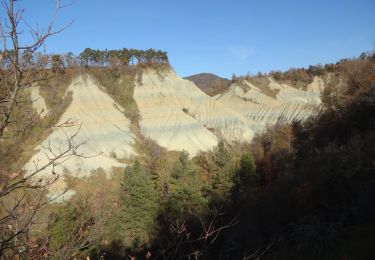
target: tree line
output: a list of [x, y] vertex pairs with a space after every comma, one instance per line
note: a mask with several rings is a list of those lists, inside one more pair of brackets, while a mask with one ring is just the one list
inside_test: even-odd
[[168, 63], [168, 57], [166, 52], [159, 50], [151, 49], [145, 50], [129, 49], [125, 48], [117, 50], [98, 50], [86, 48], [83, 52], [79, 54], [78, 58], [80, 65], [85, 67], [90, 66], [96, 67], [119, 66], [125, 66], [139, 64], [163, 64]]
[[[122, 48], [117, 50], [103, 50], [86, 48], [77, 56], [70, 52], [63, 54], [48, 54], [40, 52], [30, 53], [30, 50], [24, 50], [18, 58], [18, 62], [25, 66], [34, 67], [36, 66], [41, 69], [51, 69], [54, 71], [59, 71], [66, 68], [74, 68], [81, 67], [85, 68], [92, 67], [117, 67], [141, 64], [146, 64], [150, 65], [155, 64], [169, 64], [167, 52], [153, 49], [143, 50]], [[14, 54], [14, 50], [2, 50], [0, 53], [0, 68], [3, 70], [9, 70], [15, 61], [13, 60]]]

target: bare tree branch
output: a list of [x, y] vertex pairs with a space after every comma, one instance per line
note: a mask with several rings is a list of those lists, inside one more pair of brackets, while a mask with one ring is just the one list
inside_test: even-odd
[[[12, 126], [19, 122], [14, 122], [13, 114], [16, 108], [24, 113], [23, 101], [20, 95], [22, 90], [40, 81], [47, 80], [57, 76], [48, 74], [48, 57], [45, 53], [45, 44], [47, 39], [65, 30], [72, 22], [58, 29], [54, 29], [57, 16], [60, 10], [68, 6], [62, 4], [60, 0], [56, 0], [50, 20], [46, 27], [42, 30], [38, 25], [33, 27], [23, 19], [25, 9], [16, 9], [17, 0], [2, 0], [5, 17], [0, 23], [0, 39], [3, 49], [0, 54], [0, 145], [4, 144], [6, 140], [16, 141], [16, 133], [26, 137], [36, 122], [31, 118], [30, 122], [25, 122], [19, 130]], [[70, 120], [55, 126], [65, 132], [66, 139], [64, 147], [53, 147], [51, 143], [45, 148], [48, 153], [47, 160], [43, 162], [34, 162], [34, 169], [30, 169], [25, 173], [21, 166], [14, 172], [0, 172], [0, 256], [12, 258], [19, 254], [20, 250], [26, 250], [32, 246], [29, 242], [30, 227], [34, 224], [35, 218], [40, 209], [65, 194], [66, 189], [52, 199], [47, 197], [50, 187], [58, 181], [61, 176], [55, 171], [56, 167], [73, 157], [86, 157], [76, 151], [85, 143], [77, 143], [73, 140], [77, 137], [80, 127], [72, 134], [68, 134], [64, 129], [78, 124]], [[21, 28], [22, 23], [33, 39], [31, 43], [21, 46], [19, 39], [24, 33]], [[4, 60], [6, 67], [2, 66]], [[37, 61], [33, 62], [36, 55]], [[46, 170], [51, 171], [46, 175]], [[42, 55], [39, 50], [44, 51]]]

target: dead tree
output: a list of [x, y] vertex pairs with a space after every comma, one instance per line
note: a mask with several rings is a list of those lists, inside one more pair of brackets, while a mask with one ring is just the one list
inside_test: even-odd
[[[0, 69], [0, 146], [5, 145], [5, 140], [12, 145], [12, 141], [16, 138], [12, 126], [16, 124], [12, 118], [16, 106], [22, 107], [22, 101], [19, 94], [33, 84], [57, 76], [48, 72], [47, 59], [39, 57], [35, 63], [34, 56], [45, 57], [39, 53], [44, 51], [45, 43], [48, 38], [63, 31], [66, 27], [54, 30], [54, 25], [58, 12], [66, 6], [61, 4], [60, 0], [56, 0], [50, 21], [45, 28], [31, 27], [23, 18], [24, 10], [16, 8], [17, 0], [3, 0], [2, 3], [5, 15], [4, 19], [0, 21], [0, 38], [2, 45], [2, 51], [0, 57], [0, 61], [7, 60], [8, 64]], [[60, 176], [55, 171], [55, 167], [74, 156], [82, 156], [76, 150], [83, 144], [78, 144], [74, 140], [78, 132], [66, 136], [66, 145], [57, 152], [51, 146], [47, 147], [51, 152], [46, 163], [39, 165], [31, 172], [25, 173], [21, 165], [17, 171], [7, 172], [0, 168], [0, 257], [12, 258], [28, 251], [33, 246], [30, 237], [30, 228], [35, 221], [37, 214], [47, 204], [52, 200], [46, 196], [50, 187]], [[20, 39], [24, 33], [23, 28], [27, 28], [33, 40], [30, 44], [22, 45]], [[72, 125], [72, 121], [68, 121], [55, 127], [64, 128]], [[48, 176], [39, 174], [47, 169], [51, 172]], [[33, 128], [33, 123], [30, 119], [26, 124]], [[19, 158], [14, 158], [15, 162]]]
[[237, 218], [233, 218], [228, 221], [223, 221], [224, 210], [223, 206], [218, 209], [213, 209], [213, 214], [209, 217], [198, 214], [192, 213], [192, 219], [198, 223], [198, 228], [196, 225], [195, 229], [198, 229], [198, 233], [192, 231], [190, 225], [185, 221], [173, 223], [169, 223], [169, 229], [168, 234], [163, 241], [158, 242], [159, 249], [155, 259], [200, 259], [208, 253], [210, 247], [214, 245], [222, 232], [233, 227], [238, 224]]

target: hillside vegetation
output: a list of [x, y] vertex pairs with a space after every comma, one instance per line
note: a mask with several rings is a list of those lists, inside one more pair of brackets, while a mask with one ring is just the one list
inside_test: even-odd
[[[0, 148], [2, 157], [0, 159], [0, 166], [3, 171], [10, 170], [15, 171], [19, 165], [25, 164], [30, 158], [35, 147], [49, 134], [50, 130], [58, 121], [60, 117], [71, 101], [71, 97], [69, 93], [65, 96], [65, 92], [71, 81], [71, 75], [64, 75], [39, 82], [39, 92], [44, 99], [48, 109], [47, 117], [41, 118], [32, 107], [33, 99], [32, 101], [28, 90], [22, 91], [20, 101], [13, 114], [11, 120], [15, 122], [9, 130], [9, 136], [5, 136], [5, 141], [2, 142]], [[13, 159], [17, 157], [17, 161]]]
[[[320, 77], [326, 84], [335, 85], [339, 84], [341, 77], [345, 77], [345, 74], [342, 74], [340, 68], [346, 63], [351, 61], [347, 59], [343, 59], [335, 63], [320, 65], [322, 64], [312, 65], [307, 68], [291, 68], [285, 71], [271, 71], [268, 73], [259, 72], [255, 74], [249, 73], [245, 75], [239, 75], [233, 74], [231, 80], [219, 77], [210, 73], [203, 73], [190, 76], [185, 78], [193, 82], [203, 91], [210, 96], [214, 96], [218, 94], [221, 94], [228, 90], [231, 84], [241, 84], [241, 82], [245, 80], [253, 84], [262, 90], [267, 95], [273, 97], [277, 94], [269, 88], [269, 79], [270, 77], [282, 84], [286, 84], [297, 89], [305, 90], [308, 85], [313, 82], [314, 77]], [[363, 52], [362, 57], [365, 57], [367, 54]]]
[[[76, 56], [72, 52], [46, 54], [46, 43], [70, 26], [58, 17], [61, 11], [71, 4], [54, 1], [51, 17], [42, 17], [46, 24], [39, 24], [30, 13], [25, 16], [25, 5], [15, 0], [3, 0], [0, 38], [3, 44], [0, 53], [0, 259], [74, 259], [260, 259], [374, 259], [375, 249], [375, 52], [365, 52], [357, 58], [341, 60], [337, 63], [241, 76], [233, 75], [231, 81], [205, 73], [182, 79], [171, 69], [167, 52], [153, 49], [85, 49]], [[250, 49], [235, 48], [228, 51], [239, 61]], [[163, 31], [155, 24], [154, 29], [161, 41]], [[39, 14], [48, 16], [46, 7]], [[105, 39], [111, 39], [106, 29]]]
[[[124, 259], [128, 258], [195, 259], [363, 259], [374, 254], [375, 209], [373, 205], [375, 194], [374, 150], [375, 144], [375, 56], [372, 52], [357, 59], [340, 61], [336, 64], [249, 77], [246, 79], [271, 97], [277, 93], [269, 92], [269, 77], [303, 89], [318, 75], [328, 84], [323, 93], [321, 113], [304, 122], [280, 122], [255, 136], [251, 143], [226, 142], [222, 140], [209, 151], [199, 153], [193, 158], [186, 152], [169, 152], [141, 134], [139, 123], [139, 108], [134, 99], [135, 86], [142, 87], [142, 73], [149, 68], [156, 70], [156, 78], [164, 75], [161, 71], [170, 67], [162, 51], [132, 52], [128, 50], [114, 51], [95, 51], [86, 49], [80, 57], [82, 64], [68, 63], [55, 56], [46, 72], [65, 76], [39, 82], [39, 88], [50, 113], [41, 119], [32, 108], [32, 102], [26, 92], [21, 95], [23, 107], [16, 107], [11, 117], [14, 122], [1, 145], [2, 182], [12, 183], [15, 179], [6, 174], [16, 168], [7, 161], [22, 163], [30, 156], [32, 149], [50, 133], [50, 129], [56, 124], [71, 100], [69, 93], [65, 94], [73, 75], [89, 73], [117, 103], [125, 108], [123, 113], [131, 122], [132, 131], [137, 135], [138, 157], [125, 168], [115, 167], [109, 179], [104, 169], [98, 169], [86, 178], [65, 177], [75, 192], [68, 201], [49, 205], [30, 223], [30, 231], [17, 236], [16, 251], [3, 246], [4, 257], [67, 259]], [[34, 197], [20, 189], [11, 199], [2, 199], [1, 215], [9, 208], [2, 205], [13, 205], [12, 199], [27, 194], [32, 202]], [[2, 225], [1, 241], [7, 241], [7, 236], [14, 234], [14, 226]], [[23, 124], [26, 118], [32, 118], [36, 123], [26, 130]]]
[[[144, 151], [143, 157], [127, 168], [114, 179], [111, 196], [104, 196], [100, 201], [94, 194], [105, 194], [107, 182], [99, 185], [95, 176], [86, 181], [94, 185], [85, 197], [76, 196], [52, 215], [48, 229], [49, 239], [49, 255], [56, 257], [68, 254], [77, 257], [104, 257], [108, 259], [121, 259], [129, 256], [141, 258], [188, 259], [192, 257], [207, 259], [292, 259], [337, 259], [346, 258], [365, 259], [373, 254], [375, 215], [373, 200], [375, 193], [375, 174], [373, 164], [375, 141], [374, 97], [375, 93], [375, 55], [369, 55], [364, 58], [344, 61], [337, 64], [332, 72], [346, 82], [340, 89], [327, 88], [324, 94], [324, 108], [318, 118], [304, 123], [296, 122], [290, 125], [281, 123], [256, 136], [252, 144], [230, 144], [222, 141], [212, 150], [192, 158], [185, 152], [167, 152], [151, 142]], [[77, 238], [90, 238], [85, 247], [79, 248]], [[69, 239], [63, 234], [69, 234]]]
[[201, 73], [184, 78], [193, 82], [204, 92], [208, 95], [210, 96], [214, 96], [218, 94], [223, 92], [228, 86], [230, 82], [230, 80], [218, 76], [210, 73]]

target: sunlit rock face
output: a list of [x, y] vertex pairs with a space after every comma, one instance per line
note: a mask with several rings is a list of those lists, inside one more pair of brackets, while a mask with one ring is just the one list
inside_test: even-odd
[[41, 118], [45, 118], [48, 114], [48, 109], [46, 103], [44, 99], [40, 94], [40, 90], [38, 85], [37, 87], [36, 85], [29, 88], [30, 96], [32, 103], [32, 107], [38, 114]]
[[[251, 128], [255, 132], [259, 132], [265, 129], [267, 125], [272, 125], [281, 120], [287, 122], [298, 121], [302, 121], [318, 113], [321, 102], [320, 95], [324, 88], [324, 82], [319, 78], [315, 76], [313, 82], [306, 87], [306, 90], [299, 89], [283, 84], [278, 83], [273, 79], [269, 77], [269, 84], [267, 93], [246, 80], [232, 84], [228, 91], [215, 98], [233, 110], [238, 112], [246, 117]], [[273, 92], [273, 95], [268, 94]]]
[[[143, 135], [152, 139], [169, 150], [186, 151], [193, 156], [199, 152], [212, 149], [221, 138], [230, 141], [250, 142], [255, 133], [263, 131], [268, 126], [282, 120], [289, 122], [296, 120], [304, 120], [317, 113], [321, 102], [320, 95], [324, 88], [323, 80], [317, 78], [303, 90], [281, 84], [270, 78], [268, 87], [255, 85], [245, 80], [232, 84], [225, 93], [211, 97], [202, 92], [193, 82], [180, 78], [171, 69], [160, 72], [146, 68], [135, 81], [134, 96], [140, 115], [139, 124]], [[130, 121], [124, 116], [124, 109], [119, 105], [88, 75], [80, 75], [73, 80], [66, 93], [72, 96], [72, 101], [59, 120], [57, 126], [68, 122], [69, 127], [61, 128], [53, 127], [50, 134], [36, 149], [35, 153], [24, 168], [27, 175], [38, 170], [37, 178], [53, 177], [52, 173], [64, 176], [65, 173], [81, 177], [88, 176], [95, 170], [100, 168], [109, 173], [113, 167], [124, 167], [126, 159], [133, 159], [136, 155], [134, 148], [135, 136], [130, 129]], [[37, 88], [32, 88], [30, 94], [34, 102], [33, 107], [42, 117], [48, 115], [48, 109]], [[43, 168], [54, 157], [67, 149], [69, 143], [73, 146], [82, 144], [49, 167]], [[62, 178], [54, 187], [56, 191], [62, 190], [67, 186]], [[69, 141], [73, 137], [73, 141]]]
[[158, 144], [171, 150], [185, 150], [194, 155], [198, 150], [206, 150], [216, 145], [218, 141], [217, 137], [199, 121], [195, 118], [195, 113], [198, 108], [194, 105], [199, 103], [199, 107], [207, 102], [210, 102], [209, 98], [192, 83], [178, 77], [171, 71], [165, 72], [161, 75], [152, 70], [148, 70], [143, 73], [141, 80], [137, 80], [137, 84], [134, 90], [134, 98], [137, 103], [141, 118], [140, 125], [142, 133], [146, 136], [158, 142]]
[[140, 126], [143, 134], [154, 140], [160, 145], [170, 150], [185, 150], [194, 155], [200, 150], [205, 151], [217, 144], [218, 139], [223, 138], [229, 141], [251, 141], [254, 133], [264, 130], [267, 125], [271, 125], [281, 120], [289, 122], [296, 120], [304, 120], [318, 112], [321, 101], [320, 94], [324, 87], [323, 81], [316, 77], [312, 83], [304, 90], [294, 88], [285, 84], [280, 84], [271, 78], [269, 78], [268, 94], [262, 89], [245, 80], [232, 84], [224, 94], [211, 97], [202, 92], [194, 83], [179, 77], [171, 70], [158, 73], [152, 70], [145, 70], [137, 81], [134, 94], [141, 116]]
[[[126, 165], [118, 160], [131, 158], [135, 153], [132, 146], [134, 142], [134, 137], [129, 128], [130, 122], [121, 111], [122, 108], [92, 80], [88, 75], [80, 76], [73, 80], [66, 93], [71, 93], [72, 101], [59, 120], [58, 125], [64, 125], [69, 127], [59, 128], [60, 127], [53, 128], [51, 133], [36, 149], [37, 151], [24, 168], [27, 175], [39, 170], [41, 171], [35, 177], [42, 178], [40, 177], [48, 178], [52, 173], [60, 175], [67, 173], [81, 177], [89, 175], [92, 171], [100, 168], [108, 172], [114, 166], [123, 167]], [[55, 166], [52, 165], [44, 169], [41, 168], [50, 162], [51, 159], [67, 150], [69, 145], [79, 147], [68, 153], [63, 157], [57, 161]], [[63, 182], [59, 182], [56, 186], [64, 186]], [[56, 187], [58, 191], [63, 187]]]

